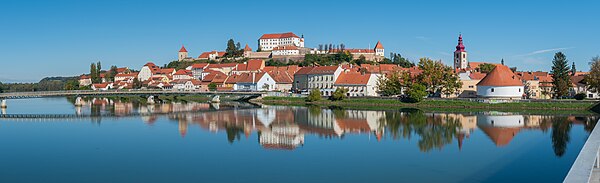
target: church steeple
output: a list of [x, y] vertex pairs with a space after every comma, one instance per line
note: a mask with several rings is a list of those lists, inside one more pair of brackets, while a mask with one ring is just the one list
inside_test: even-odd
[[462, 34], [459, 34], [458, 43], [457, 47], [456, 45], [456, 50], [454, 53], [454, 68], [457, 69], [465, 69], [468, 67], [467, 54], [465, 47], [463, 43]]

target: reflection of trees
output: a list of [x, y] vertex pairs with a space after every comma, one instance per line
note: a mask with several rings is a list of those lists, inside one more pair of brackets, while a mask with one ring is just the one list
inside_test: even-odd
[[572, 124], [572, 123], [568, 121], [565, 117], [556, 117], [552, 125], [552, 138], [553, 148], [556, 156], [560, 157], [563, 156], [567, 148], [567, 145], [570, 139], [570, 135], [569, 134]]
[[451, 143], [453, 139], [457, 134], [457, 129], [459, 129], [461, 124], [459, 120], [451, 118], [440, 116], [427, 117], [423, 111], [414, 109], [400, 111], [388, 112], [387, 111], [385, 119], [381, 119], [386, 125], [391, 135], [394, 139], [405, 138], [410, 139], [414, 133], [415, 134], [421, 137], [418, 143], [420, 150], [424, 152], [430, 151], [431, 149], [436, 148], [440, 149], [445, 145]]
[[[596, 125], [598, 121], [597, 117], [593, 116], [595, 117], [590, 117], [586, 119], [582, 119], [581, 121], [584, 121], [584, 130], [588, 132], [589, 133], [591, 133], [594, 128]], [[580, 117], [576, 118], [576, 119], [580, 119], [578, 118]], [[582, 116], [581, 118], [583, 118]]]
[[229, 143], [232, 143], [237, 140], [239, 141], [241, 137], [242, 134], [244, 133], [243, 128], [235, 126], [236, 125], [226, 125], [226, 129], [227, 137]]

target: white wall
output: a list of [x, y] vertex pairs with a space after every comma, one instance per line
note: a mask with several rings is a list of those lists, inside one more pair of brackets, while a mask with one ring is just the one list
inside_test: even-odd
[[496, 98], [521, 98], [523, 95], [524, 91], [524, 87], [522, 86], [477, 86], [477, 96], [479, 97]]

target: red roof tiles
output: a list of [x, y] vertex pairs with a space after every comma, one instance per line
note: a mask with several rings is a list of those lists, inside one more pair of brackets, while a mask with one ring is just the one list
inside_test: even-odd
[[477, 85], [478, 86], [523, 86], [522, 82], [507, 66], [503, 65], [497, 65], [494, 69], [481, 80]]
[[299, 38], [298, 36], [291, 32], [286, 32], [288, 33], [280, 33], [268, 34], [264, 34], [259, 38], [262, 39], [273, 39], [290, 38]]

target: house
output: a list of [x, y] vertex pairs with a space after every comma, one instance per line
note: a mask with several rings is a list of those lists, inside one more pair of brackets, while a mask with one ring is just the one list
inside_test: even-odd
[[308, 53], [315, 54], [328, 54], [347, 53], [352, 55], [354, 59], [357, 59], [361, 57], [361, 56], [365, 57], [365, 60], [372, 61], [382, 61], [385, 57], [385, 50], [383, 46], [380, 41], [378, 41], [375, 46], [374, 48], [340, 48], [324, 50], [314, 49], [309, 51], [311, 52]]
[[177, 91], [195, 91], [200, 90], [201, 86], [201, 81], [192, 79], [178, 79], [180, 80], [175, 80], [170, 83], [172, 86], [173, 84], [172, 90]]
[[198, 59], [207, 60], [217, 60], [225, 56], [226, 52], [215, 51], [211, 51], [209, 52], [203, 52], [198, 58]]
[[276, 84], [274, 90], [280, 91], [284, 92], [289, 91], [292, 89], [293, 81], [293, 75], [292, 75], [285, 71], [279, 70], [273, 70], [267, 73], [272, 77]]
[[300, 55], [300, 51], [298, 47], [293, 45], [288, 45], [286, 46], [280, 46], [274, 47], [272, 51], [272, 55], [273, 57], [278, 56], [283, 56], [296, 55]]
[[288, 33], [283, 33], [265, 34], [260, 37], [258, 43], [259, 41], [259, 46], [260, 50], [265, 51], [269, 51], [273, 50], [273, 48], [281, 46], [289, 46], [304, 47], [304, 39], [303, 37], [299, 37], [293, 33], [291, 32], [286, 32]]
[[262, 72], [265, 67], [265, 61], [260, 59], [253, 59], [248, 61], [241, 64], [237, 64], [237, 65], [232, 71], [233, 74], [237, 74], [255, 72]]
[[575, 76], [571, 76], [571, 82], [572, 86], [569, 90], [569, 94], [572, 96], [574, 96], [579, 93], [584, 93], [586, 96], [586, 98], [595, 99], [596, 99], [600, 98], [598, 92], [594, 92], [590, 91], [587, 84], [585, 80], [586, 75], [573, 75]]
[[245, 73], [240, 75], [237, 82], [237, 89], [241, 91], [270, 91], [275, 89], [276, 84], [272, 77], [267, 73], [265, 72], [262, 72], [258, 73]]
[[192, 72], [192, 77], [199, 80], [202, 80], [202, 73], [206, 67], [210, 64], [208, 63], [196, 63], [198, 64], [193, 64], [191, 65], [189, 70], [193, 71]]
[[514, 74], [510, 69], [510, 68], [504, 65], [497, 65], [494, 69], [483, 78], [477, 85], [477, 96], [485, 98], [495, 98], [518, 99], [522, 99], [524, 92], [524, 86], [522, 82], [517, 75]]
[[321, 91], [322, 96], [329, 96], [335, 91], [334, 84], [343, 69], [339, 66], [320, 66], [314, 68], [307, 73], [308, 83], [308, 90], [317, 89]]
[[292, 89], [296, 91], [308, 91], [308, 80], [309, 72], [316, 67], [302, 67], [292, 76], [294, 76], [294, 80], [293, 84]]
[[97, 84], [92, 84], [92, 90], [99, 91], [106, 91], [113, 88], [113, 83], [99, 83]]
[[232, 71], [236, 69], [238, 64], [236, 63], [224, 63], [220, 64], [209, 64], [205, 69], [205, 70], [209, 70], [221, 72], [227, 75], [231, 74]]
[[334, 86], [336, 89], [339, 88], [347, 89], [346, 96], [356, 97], [359, 96], [378, 96], [377, 89], [377, 83], [380, 76], [379, 74], [366, 73], [356, 72], [346, 70], [339, 74], [339, 75], [335, 81]]
[[133, 80], [137, 77], [139, 73], [130, 73], [128, 74], [122, 73], [115, 75], [114, 80], [116, 82], [123, 81], [129, 83], [133, 83]]
[[88, 86], [92, 84], [91, 77], [88, 75], [81, 75], [79, 79], [79, 86]]
[[190, 72], [185, 71], [187, 70], [181, 69], [179, 70], [173, 74], [173, 80], [183, 80], [192, 79], [192, 72]]
[[458, 77], [461, 83], [462, 83], [462, 87], [458, 90], [456, 94], [448, 95], [450, 96], [442, 95], [442, 97], [455, 98], [455, 97], [462, 98], [476, 98], [477, 96], [477, 83], [479, 83], [486, 75], [486, 73], [467, 71], [466, 72], [462, 72], [458, 73]]
[[150, 62], [148, 62], [141, 68], [139, 73], [138, 74], [138, 79], [141, 81], [145, 81], [149, 79], [154, 75], [152, 74], [156, 72], [161, 69], [159, 68], [161, 67], [156, 66], [154, 63]]

